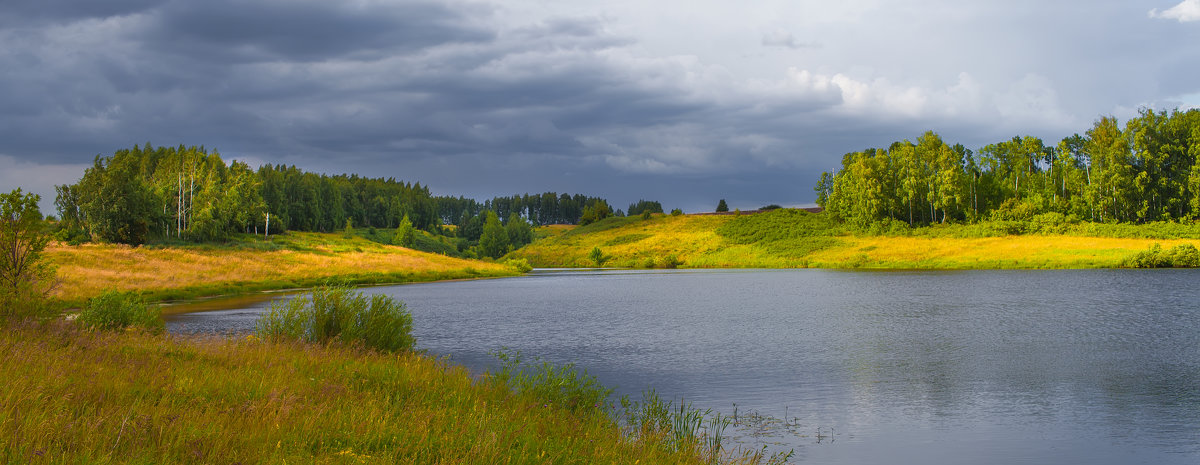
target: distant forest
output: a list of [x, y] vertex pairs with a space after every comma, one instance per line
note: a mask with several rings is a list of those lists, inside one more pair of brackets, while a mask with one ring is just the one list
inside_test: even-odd
[[200, 147], [154, 147], [148, 142], [142, 147], [119, 150], [111, 156], [97, 156], [77, 184], [56, 186], [56, 201], [61, 229], [81, 240], [139, 244], [155, 238], [197, 241], [218, 241], [239, 233], [269, 232], [275, 234], [289, 230], [330, 232], [348, 227], [397, 228], [407, 218], [415, 228], [438, 233], [442, 225], [453, 224], [473, 230], [476, 242], [489, 210], [505, 223], [516, 217], [535, 225], [590, 222], [615, 214], [604, 199], [576, 194], [543, 193], [498, 197], [482, 202], [461, 197], [433, 197], [427, 186], [385, 178], [368, 178], [355, 175], [326, 175], [302, 171], [294, 166], [266, 164], [255, 170], [243, 162], [224, 163], [219, 153]]
[[974, 153], [959, 144], [950, 145], [930, 130], [913, 142], [906, 140], [893, 143], [887, 148], [876, 148], [845, 154], [840, 171], [822, 173], [816, 187], [818, 205], [855, 227], [874, 228], [900, 222], [913, 226], [947, 222], [1006, 221], [1082, 221], [1140, 223], [1159, 221], [1195, 220], [1200, 214], [1200, 110], [1142, 111], [1122, 127], [1114, 117], [1100, 118], [1083, 136], [1075, 134], [1049, 146], [1039, 138], [1026, 136], [991, 144]]

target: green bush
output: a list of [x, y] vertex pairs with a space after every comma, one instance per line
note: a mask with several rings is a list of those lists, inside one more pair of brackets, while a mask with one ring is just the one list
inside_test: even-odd
[[1182, 244], [1167, 250], [1163, 250], [1160, 244], [1155, 243], [1148, 250], [1136, 253], [1122, 261], [1121, 266], [1131, 268], [1169, 268], [1200, 267], [1200, 250], [1190, 244]]
[[530, 264], [527, 259], [521, 258], [519, 259], [509, 259], [504, 262], [505, 265], [510, 267], [521, 273], [526, 273], [532, 270], [534, 268]]
[[86, 327], [108, 330], [124, 329], [130, 327], [139, 327], [155, 332], [161, 331], [165, 325], [161, 317], [161, 312], [158, 307], [147, 304], [138, 294], [126, 292], [120, 292], [109, 290], [98, 296], [88, 300], [76, 321]]
[[365, 347], [381, 351], [391, 351], [412, 350], [416, 339], [411, 335], [412, 317], [403, 303], [385, 295], [376, 295], [369, 298], [347, 286], [328, 285], [313, 289], [307, 296], [300, 296], [284, 302], [274, 302], [255, 324], [260, 337], [272, 341], [297, 340], [313, 343], [323, 343], [337, 341], [348, 344], [360, 344]]

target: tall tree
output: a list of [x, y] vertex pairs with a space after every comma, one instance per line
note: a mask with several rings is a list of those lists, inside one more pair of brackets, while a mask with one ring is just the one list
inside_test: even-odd
[[486, 211], [482, 234], [479, 240], [479, 248], [482, 255], [493, 258], [498, 258], [508, 252], [510, 243], [509, 238], [505, 229], [494, 212], [490, 211]]

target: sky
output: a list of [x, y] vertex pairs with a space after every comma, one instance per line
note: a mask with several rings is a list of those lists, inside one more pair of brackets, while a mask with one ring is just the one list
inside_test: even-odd
[[839, 167], [842, 154], [916, 137], [928, 129], [973, 149], [1017, 135], [1033, 135], [1052, 142], [1087, 129], [1102, 115], [1127, 119], [1140, 109], [1200, 108], [1200, 0], [975, 0], [710, 1], [706, 0], [433, 0], [4, 0], [0, 5], [0, 193], [20, 187], [43, 196], [43, 210], [53, 213], [54, 184], [75, 183], [95, 157], [140, 144], [205, 146], [229, 161], [290, 164], [309, 171], [391, 177], [428, 186], [435, 195], [492, 196], [555, 191], [607, 197], [617, 209], [643, 198], [690, 212], [712, 210], [722, 197], [734, 208], [812, 205], [818, 174]]

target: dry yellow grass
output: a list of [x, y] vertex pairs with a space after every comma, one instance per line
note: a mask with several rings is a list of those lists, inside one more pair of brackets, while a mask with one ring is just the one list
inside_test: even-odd
[[309, 250], [280, 250], [268, 251], [213, 247], [153, 248], [106, 244], [88, 244], [70, 247], [56, 242], [47, 248], [45, 257], [56, 266], [60, 284], [54, 297], [74, 302], [96, 295], [106, 289], [148, 291], [152, 296], [165, 297], [221, 294], [309, 285], [331, 278], [344, 278], [358, 283], [390, 282], [506, 275], [515, 274], [511, 269], [499, 264], [466, 260], [373, 243], [360, 238], [345, 239], [333, 234], [292, 233], [305, 240]]

